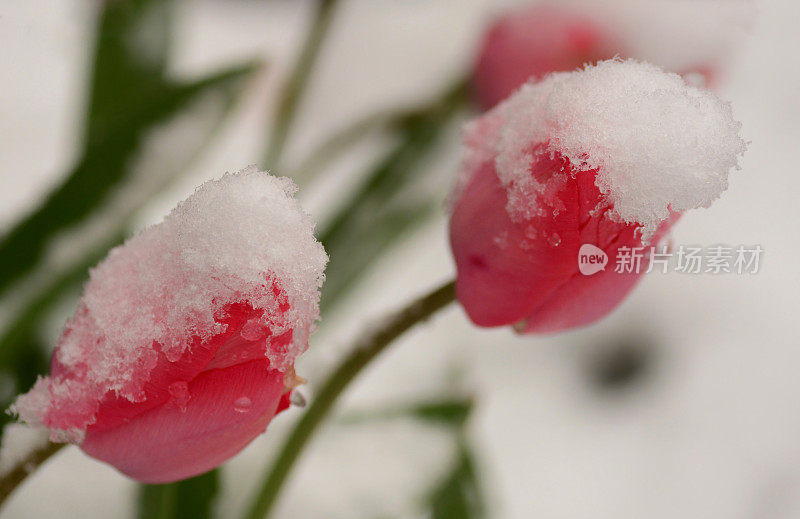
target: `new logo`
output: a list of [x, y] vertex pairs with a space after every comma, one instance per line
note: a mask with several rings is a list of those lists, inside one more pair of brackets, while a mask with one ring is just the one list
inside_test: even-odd
[[581, 274], [588, 276], [592, 275], [600, 271], [604, 270], [608, 262], [608, 256], [603, 250], [591, 244], [584, 244], [579, 248], [578, 261], [578, 267]]

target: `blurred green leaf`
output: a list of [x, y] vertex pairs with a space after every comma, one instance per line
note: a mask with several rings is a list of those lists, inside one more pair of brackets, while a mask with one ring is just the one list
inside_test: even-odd
[[394, 131], [404, 124], [410, 114], [409, 110], [383, 111], [370, 114], [354, 121], [335, 131], [305, 157], [290, 176], [301, 187], [313, 181], [330, 163], [335, 161], [342, 154], [369, 135], [381, 131], [389, 130]]
[[[92, 229], [80, 235], [80, 249], [72, 253], [68, 261], [48, 269], [25, 290], [18, 290], [12, 306], [13, 314], [0, 336], [0, 369], [11, 366], [31, 328], [38, 326], [42, 318], [65, 291], [85, 279], [88, 268], [104, 257], [109, 248], [121, 242], [133, 214], [152, 196], [162, 189], [203, 150], [241, 92], [244, 82], [257, 68], [255, 64], [239, 66], [190, 83], [168, 83], [159, 77], [164, 68], [165, 22], [169, 18], [163, 11], [169, 2], [158, 0], [141, 0], [129, 2], [109, 2], [100, 24], [95, 76], [86, 145], [82, 159], [62, 186], [37, 210], [0, 241], [0, 292], [16, 279], [34, 268], [34, 264], [55, 235], [70, 225], [73, 232], [91, 216], [100, 218], [104, 227], [102, 232]], [[214, 103], [215, 112], [201, 114], [206, 120], [192, 120], [194, 136], [182, 145], [158, 149], [156, 158], [148, 160], [148, 173], [156, 178], [129, 186], [136, 161], [155, 144], [145, 139], [156, 129], [163, 132], [167, 124], [194, 113], [208, 100]], [[107, 208], [98, 214], [98, 207], [112, 190], [116, 192], [128, 190], [126, 205]], [[141, 51], [132, 42], [148, 33], [151, 47], [145, 56], [131, 55]], [[113, 85], [115, 81], [122, 82], [120, 94], [115, 96]], [[127, 89], [131, 83], [139, 83], [139, 88]]]
[[458, 428], [462, 427], [471, 413], [474, 403], [471, 398], [449, 398], [444, 399], [407, 405], [397, 406], [386, 409], [357, 412], [349, 414], [342, 418], [341, 423], [355, 425], [374, 420], [387, 420], [401, 418], [412, 418], [426, 422]]
[[351, 413], [342, 418], [341, 423], [348, 425], [359, 425], [377, 420], [388, 420], [402, 418], [412, 418], [422, 422], [452, 427], [456, 433], [454, 440], [457, 444], [457, 452], [452, 467], [445, 477], [437, 481], [432, 491], [425, 497], [423, 505], [432, 519], [477, 519], [485, 517], [485, 506], [473, 454], [465, 438], [467, 421], [474, 407], [474, 399], [467, 397], [455, 397], [382, 409]]
[[462, 443], [454, 468], [431, 494], [429, 498], [430, 518], [435, 519], [477, 519], [485, 517], [485, 505], [477, 475], [473, 455], [467, 446]]
[[435, 402], [422, 405], [413, 410], [412, 416], [428, 421], [441, 423], [457, 427], [462, 427], [472, 411], [473, 403], [472, 399], [465, 399], [463, 400], [455, 400]]
[[296, 63], [289, 78], [287, 83], [281, 91], [277, 109], [277, 113], [271, 129], [263, 163], [264, 170], [281, 170], [280, 160], [296, 114], [297, 109], [307, 86], [309, 79], [323, 42], [327, 34], [335, 9], [338, 0], [318, 0], [315, 14]]
[[174, 483], [158, 485], [141, 485], [139, 489], [138, 510], [137, 519], [210, 519], [213, 515], [213, 500], [219, 488], [219, 471], [216, 469], [196, 477]]
[[164, 77], [170, 48], [173, 4], [172, 0], [135, 0], [131, 1], [104, 3], [96, 40], [86, 132], [86, 143], [105, 139], [110, 135], [122, 132], [129, 126], [139, 126], [144, 119], [152, 119], [154, 114], [141, 113], [137, 108], [152, 109], [151, 101], [160, 97], [170, 88], [168, 80]]
[[367, 175], [360, 187], [352, 192], [328, 225], [324, 226], [320, 238], [331, 258], [326, 271], [326, 282], [323, 288], [322, 306], [324, 311], [334, 305], [365, 271], [369, 265], [395, 242], [398, 236], [418, 226], [428, 218], [441, 205], [441, 193], [426, 193], [412, 188], [428, 174], [423, 166], [426, 158], [439, 142], [444, 131], [457, 113], [466, 106], [466, 82], [459, 81], [433, 103], [407, 115], [398, 125], [401, 141], [387, 157]]
[[[47, 348], [41, 343], [33, 329], [25, 329], [26, 334], [15, 337], [19, 345], [18, 353], [15, 359], [13, 371], [5, 370], [2, 375], [10, 377], [16, 388], [28, 388], [34, 384], [39, 374], [47, 370], [48, 362]], [[2, 438], [3, 429], [6, 424], [14, 420], [13, 416], [5, 412], [0, 412], [0, 438]], [[4, 394], [0, 403], [2, 410], [8, 409], [16, 395], [8, 395]]]
[[[38, 297], [32, 299], [16, 314], [15, 318], [0, 337], [0, 368], [19, 370], [19, 359], [29, 354], [28, 350], [37, 331], [53, 305], [57, 301], [71, 290], [79, 289], [88, 277], [88, 269], [104, 257], [109, 248], [123, 239], [123, 235], [119, 235], [106, 245], [86, 256], [85, 260], [55, 279], [40, 291]], [[20, 380], [17, 385], [19, 389], [31, 387]], [[36, 373], [41, 373], [46, 371], [46, 365], [44, 370]], [[48, 350], [43, 348], [43, 352]]]
[[[49, 365], [49, 348], [43, 343], [38, 329], [42, 324], [55, 304], [71, 291], [77, 292], [88, 276], [88, 269], [103, 257], [110, 246], [123, 240], [121, 234], [106, 247], [102, 247], [86, 257], [84, 261], [55, 279], [40, 291], [38, 297], [32, 299], [21, 309], [0, 337], [0, 371], [13, 379], [13, 394], [0, 397], [0, 409], [4, 410], [9, 407], [18, 393], [31, 387], [36, 380], [37, 376], [48, 371]], [[14, 419], [10, 414], [0, 412], [0, 439], [3, 434], [2, 426]]]
[[436, 196], [421, 196], [416, 205], [410, 205], [392, 210], [386, 209], [375, 215], [375, 219], [370, 223], [365, 222], [352, 226], [353, 230], [352, 234], [340, 236], [328, 242], [324, 242], [331, 259], [326, 270], [326, 282], [323, 287], [322, 311], [332, 308], [349, 289], [353, 286], [369, 267], [376, 260], [406, 233], [421, 225], [431, 217], [440, 206], [441, 200]]
[[0, 296], [16, 281], [36, 268], [55, 236], [80, 224], [133, 176], [136, 157], [153, 130], [173, 118], [202, 97], [214, 92], [227, 96], [230, 103], [240, 89], [242, 80], [249, 76], [256, 67], [252, 64], [237, 67], [195, 82], [187, 83], [174, 82], [164, 76], [170, 34], [171, 0], [127, 0], [123, 2], [105, 2], [99, 25], [91, 84], [83, 150], [77, 163], [65, 180], [43, 202], [40, 207], [23, 219], [0, 239]]
[[[0, 369], [14, 378], [16, 392], [30, 388], [39, 373], [47, 372], [47, 348], [41, 341], [38, 329], [57, 302], [71, 291], [76, 291], [86, 279], [89, 268], [106, 255], [108, 249], [120, 243], [129, 228], [131, 216], [152, 196], [162, 189], [203, 150], [241, 93], [244, 83], [258, 68], [258, 63], [244, 64], [192, 82], [175, 82], [164, 77], [169, 39], [172, 1], [167, 0], [127, 0], [123, 2], [106, 2], [100, 19], [83, 149], [80, 159], [62, 184], [40, 206], [0, 240], [0, 295], [25, 275], [35, 270], [53, 239], [61, 233], [88, 226], [90, 232], [80, 232], [79, 249], [57, 268], [46, 267], [44, 276], [34, 277], [33, 288], [26, 286], [26, 296], [11, 304], [14, 314], [0, 337]], [[169, 485], [142, 487], [140, 517], [186, 518], [199, 519], [211, 517], [211, 504], [218, 487], [218, 473], [214, 471], [193, 479]], [[185, 129], [187, 121], [192, 126], [191, 139], [176, 146], [159, 146], [171, 124]], [[123, 205], [99, 210], [115, 192], [132, 192]], [[146, 156], [147, 173], [156, 178], [137, 179], [136, 164]], [[103, 233], [92, 228], [90, 217], [98, 218], [103, 221]], [[4, 425], [12, 418], [3, 412], [0, 424]], [[0, 402], [5, 410], [11, 400]]]
[[[23, 276], [36, 271], [36, 275], [6, 298], [4, 310], [8, 315], [0, 335], [0, 372], [9, 374], [15, 382], [13, 392], [17, 393], [29, 389], [37, 374], [47, 372], [47, 347], [42, 344], [39, 330], [55, 304], [71, 292], [77, 292], [88, 275], [88, 269], [105, 256], [110, 248], [121, 243], [137, 210], [154, 195], [164, 188], [200, 154], [231, 110], [245, 83], [259, 67], [258, 63], [245, 64], [190, 82], [171, 82], [162, 77], [166, 64], [171, 0], [127, 0], [123, 2], [107, 2], [100, 18], [83, 155], [64, 182], [31, 214], [0, 240], [0, 295]], [[62, 258], [57, 265], [37, 265], [54, 238], [67, 231], [75, 235], [77, 244], [66, 260]], [[184, 128], [188, 121], [192, 126], [192, 138], [179, 146], [159, 146], [171, 124]], [[149, 153], [153, 155], [146, 162], [148, 178], [144, 181], [135, 172], [137, 161]], [[124, 205], [103, 207], [110, 195], [122, 192], [128, 195]], [[11, 403], [6, 396], [0, 404], [4, 410]], [[34, 354], [42, 357], [35, 363], [30, 362]], [[92, 226], [93, 219], [101, 221], [102, 226]]]

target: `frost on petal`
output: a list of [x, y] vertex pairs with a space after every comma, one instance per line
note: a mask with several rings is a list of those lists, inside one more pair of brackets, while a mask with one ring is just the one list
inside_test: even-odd
[[558, 193], [567, 181], [566, 171], [555, 171], [544, 178], [531, 174], [531, 165], [544, 157], [566, 159], [579, 173], [597, 170], [596, 183], [603, 196], [603, 202], [613, 208], [612, 216], [626, 223], [638, 225], [646, 242], [670, 213], [708, 206], [727, 189], [729, 170], [738, 168], [738, 158], [747, 146], [739, 135], [742, 124], [734, 120], [731, 107], [710, 92], [687, 85], [680, 76], [665, 72], [654, 66], [632, 60], [608, 60], [576, 72], [552, 74], [540, 81], [528, 83], [485, 116], [486, 121], [472, 124], [465, 130], [465, 139], [469, 152], [455, 190], [463, 189], [483, 161], [493, 157], [498, 176], [508, 195], [508, 212], [516, 222], [560, 210]]
[[[314, 224], [293, 197], [297, 188], [290, 179], [274, 177], [250, 167], [202, 185], [160, 223], [150, 227], [112, 251], [104, 261], [93, 269], [75, 315], [68, 321], [55, 349], [50, 377], [39, 380], [31, 392], [20, 397], [12, 408], [24, 421], [49, 426], [55, 439], [80, 441], [88, 425], [94, 424], [100, 403], [110, 395], [135, 403], [147, 399], [152, 370], [166, 362], [183, 362], [226, 330], [226, 312], [239, 302], [254, 308], [257, 320], [248, 326], [271, 336], [266, 351], [270, 369], [289, 372], [296, 356], [306, 350], [309, 336], [319, 314], [319, 292], [328, 255], [313, 236]], [[197, 357], [207, 359], [207, 350]]]

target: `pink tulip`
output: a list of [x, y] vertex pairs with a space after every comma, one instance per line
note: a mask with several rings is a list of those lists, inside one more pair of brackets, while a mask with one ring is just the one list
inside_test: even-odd
[[[736, 24], [728, 30], [717, 29], [721, 36], [708, 36], [704, 33], [713, 31], [699, 28], [683, 29], [697, 18], [707, 17], [710, 8], [682, 6], [686, 23], [674, 26], [674, 3], [601, 3], [572, 8], [556, 3], [539, 2], [512, 10], [497, 19], [486, 32], [480, 45], [472, 76], [472, 85], [476, 100], [483, 109], [490, 109], [530, 79], [537, 80], [552, 72], [570, 72], [589, 64], [619, 56], [649, 61], [682, 75], [691, 76], [692, 82], [715, 88], [719, 82], [719, 68], [740, 34]], [[671, 53], [656, 52], [651, 43], [643, 41], [639, 30], [643, 25], [670, 42]], [[723, 18], [727, 10], [721, 10], [718, 18]], [[624, 23], [616, 18], [625, 18]]]
[[473, 74], [473, 86], [476, 99], [484, 109], [490, 109], [530, 79], [539, 79], [550, 72], [575, 70], [586, 64], [608, 59], [625, 52], [623, 46], [609, 29], [576, 11], [553, 4], [537, 3], [508, 13], [496, 20], [486, 33], [482, 42]]
[[39, 380], [31, 392], [20, 397], [13, 408], [25, 422], [50, 428], [52, 440], [76, 442], [90, 456], [109, 463], [128, 476], [147, 483], [161, 483], [183, 479], [210, 470], [237, 453], [265, 429], [275, 415], [287, 407], [291, 390], [299, 383], [293, 368], [295, 357], [307, 348], [307, 340], [318, 314], [319, 287], [327, 257], [313, 235], [313, 224], [292, 197], [294, 184], [251, 169], [203, 185], [159, 224], [149, 228], [116, 249], [92, 273], [75, 315], [68, 322], [54, 351], [50, 376]]
[[[491, 327], [514, 324], [517, 331], [529, 333], [549, 333], [587, 325], [605, 316], [625, 298], [643, 273], [616, 273], [615, 268], [619, 247], [642, 247], [642, 240], [636, 225], [615, 221], [610, 215], [613, 207], [605, 206], [595, 181], [596, 171], [577, 172], [568, 159], [557, 153], [552, 159], [548, 154], [540, 154], [531, 165], [531, 174], [546, 179], [555, 172], [570, 175], [566, 185], [555, 195], [561, 208], [558, 213], [521, 221], [514, 221], [507, 211], [508, 197], [498, 178], [494, 163], [486, 161], [473, 176], [454, 206], [450, 227], [451, 244], [458, 271], [457, 292], [459, 300], [475, 325]], [[580, 275], [577, 266], [579, 249], [584, 244], [592, 244], [607, 253], [608, 263], [604, 270], [590, 276]], [[660, 226], [653, 239], [658, 241], [678, 218], [677, 214]]]
[[[745, 147], [729, 106], [708, 92], [686, 85], [679, 76], [633, 61], [607, 61], [578, 72], [553, 74], [538, 82], [528, 83], [508, 99], [467, 126], [464, 132], [466, 158], [452, 200], [450, 241], [457, 268], [456, 292], [459, 301], [474, 324], [488, 327], [510, 325], [524, 333], [549, 333], [587, 325], [607, 315], [626, 297], [648, 267], [650, 245], [657, 245], [684, 210], [708, 206], [727, 186], [727, 177]], [[608, 257], [602, 269], [588, 273], [579, 271], [579, 251], [587, 243], [600, 259]], [[620, 251], [642, 247], [639, 268], [617, 268]]]

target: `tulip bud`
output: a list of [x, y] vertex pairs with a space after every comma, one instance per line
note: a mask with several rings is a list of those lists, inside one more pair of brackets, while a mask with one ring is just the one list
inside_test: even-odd
[[[522, 332], [554, 332], [588, 324], [606, 315], [623, 300], [643, 272], [617, 272], [615, 268], [620, 247], [639, 247], [659, 240], [684, 210], [707, 206], [727, 188], [728, 174], [746, 148], [729, 105], [710, 93], [687, 85], [680, 77], [644, 63], [612, 60], [572, 73], [555, 73], [538, 82], [528, 83], [508, 99], [464, 128], [466, 156], [452, 199], [450, 238], [458, 272], [456, 287], [458, 299], [474, 323], [481, 326], [511, 325]], [[579, 252], [586, 243], [607, 254], [607, 264], [595, 272], [583, 274], [578, 270]]]
[[486, 33], [481, 44], [473, 76], [473, 86], [476, 99], [482, 108], [490, 109], [530, 79], [539, 79], [551, 72], [576, 70], [586, 64], [612, 58], [624, 51], [622, 45], [608, 28], [576, 11], [555, 4], [537, 3], [508, 13], [496, 20]]
[[234, 455], [264, 430], [274, 415], [288, 406], [291, 389], [298, 383], [293, 368], [295, 358], [307, 348], [308, 338], [318, 317], [319, 290], [328, 256], [313, 235], [314, 225], [293, 197], [297, 187], [288, 179], [273, 177], [252, 167], [201, 186], [164, 219], [110, 252], [107, 258], [93, 270], [75, 314], [67, 323], [53, 353], [50, 376], [40, 379], [29, 393], [19, 397], [12, 409], [25, 422], [50, 428], [52, 440], [77, 442], [87, 454], [110, 464], [131, 477], [147, 483], [161, 483], [187, 478], [212, 469]]
[[537, 80], [552, 72], [570, 72], [597, 61], [620, 57], [649, 61], [670, 71], [685, 75], [697, 86], [716, 87], [732, 52], [744, 38], [753, 15], [746, 0], [733, 0], [725, 2], [690, 2], [678, 4], [668, 0], [650, 1], [625, 0], [612, 2], [579, 2], [570, 6], [560, 2], [539, 2], [510, 10], [497, 19], [488, 29], [480, 44], [472, 76], [472, 84], [476, 100], [483, 109], [490, 109], [530, 79]]

